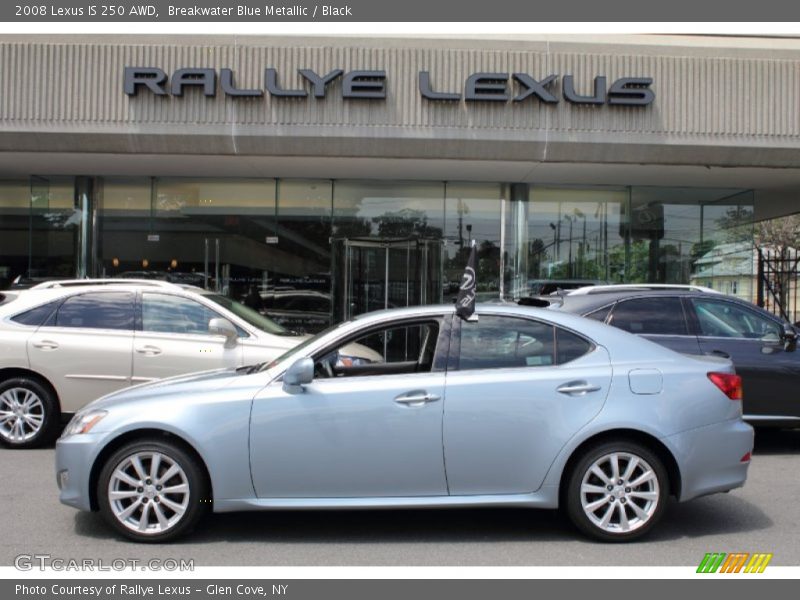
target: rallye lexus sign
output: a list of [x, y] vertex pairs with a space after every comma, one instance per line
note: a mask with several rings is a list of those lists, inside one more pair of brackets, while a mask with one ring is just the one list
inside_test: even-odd
[[[387, 95], [387, 75], [385, 70], [352, 70], [334, 69], [326, 73], [318, 73], [311, 69], [298, 69], [297, 73], [303, 82], [302, 87], [292, 89], [280, 85], [278, 71], [273, 68], [265, 68], [262, 88], [242, 88], [236, 85], [234, 72], [230, 69], [196, 68], [180, 68], [169, 74], [162, 69], [153, 67], [124, 67], [123, 92], [132, 97], [143, 91], [159, 96], [182, 96], [187, 89], [200, 89], [205, 96], [215, 97], [220, 89], [224, 95], [232, 97], [259, 97], [264, 96], [324, 99], [335, 82], [341, 80], [338, 93], [345, 99], [384, 100]], [[539, 79], [525, 73], [500, 73], [480, 72], [467, 75], [461, 89], [436, 89], [429, 71], [419, 71], [417, 82], [420, 96], [431, 101], [454, 102], [462, 101], [521, 102], [534, 99], [547, 104], [557, 104], [562, 99], [574, 104], [601, 105], [647, 106], [655, 100], [655, 94], [650, 87], [653, 81], [651, 77], [623, 77], [610, 82], [605, 75], [595, 75], [591, 90], [577, 91], [573, 75], [551, 74]]]

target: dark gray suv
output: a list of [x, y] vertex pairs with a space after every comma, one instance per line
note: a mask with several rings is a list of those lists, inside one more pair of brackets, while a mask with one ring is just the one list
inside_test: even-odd
[[790, 427], [800, 427], [800, 353], [795, 352], [798, 333], [792, 325], [752, 304], [734, 297], [690, 287], [605, 286], [547, 298], [553, 308], [579, 314], [626, 330], [682, 353], [714, 355], [732, 359], [737, 372], [743, 378], [744, 418], [755, 425]]

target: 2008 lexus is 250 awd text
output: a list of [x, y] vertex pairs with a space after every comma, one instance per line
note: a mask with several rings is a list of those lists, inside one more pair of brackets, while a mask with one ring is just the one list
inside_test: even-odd
[[[77, 413], [57, 443], [56, 471], [62, 502], [82, 510], [98, 510], [120, 534], [137, 541], [165, 541], [189, 532], [208, 508], [216, 512], [276, 509], [381, 508], [507, 506], [564, 509], [580, 531], [602, 541], [630, 541], [648, 532], [663, 514], [669, 495], [682, 501], [743, 486], [747, 476], [754, 430], [741, 419], [741, 382], [729, 361], [716, 357], [687, 357], [628, 333], [576, 315], [509, 304], [478, 305], [475, 318], [463, 321], [450, 306], [427, 306], [372, 313], [338, 325], [307, 340], [270, 363], [180, 377], [134, 387], [94, 401]], [[359, 359], [339, 349], [356, 343], [374, 350]]]

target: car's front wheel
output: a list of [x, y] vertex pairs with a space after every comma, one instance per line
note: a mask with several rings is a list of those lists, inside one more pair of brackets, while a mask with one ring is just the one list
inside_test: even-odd
[[566, 495], [566, 510], [571, 520], [582, 532], [595, 539], [610, 542], [631, 541], [647, 533], [662, 516], [667, 501], [669, 484], [666, 470], [661, 460], [649, 449], [637, 443], [621, 441], [604, 443], [588, 450], [577, 462], [569, 477]]
[[38, 380], [30, 377], [14, 377], [0, 383], [0, 443], [6, 447], [18, 449], [39, 447], [51, 441], [57, 433], [60, 416], [57, 399], [52, 391]]
[[207, 492], [208, 488], [205, 473], [195, 458], [178, 444], [163, 441], [145, 440], [130, 443], [119, 449], [105, 462], [98, 479], [97, 496], [101, 514], [118, 531], [130, 539], [141, 542], [165, 542], [190, 531], [201, 517], [208, 505]]

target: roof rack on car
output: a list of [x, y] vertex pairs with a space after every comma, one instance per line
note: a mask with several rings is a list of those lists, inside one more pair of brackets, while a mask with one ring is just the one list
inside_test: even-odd
[[31, 287], [30, 289], [52, 289], [66, 287], [76, 287], [94, 285], [131, 285], [173, 289], [177, 289], [180, 287], [170, 282], [159, 280], [133, 279], [74, 279], [70, 280], [56, 280], [44, 282]]
[[634, 291], [639, 290], [646, 291], [650, 290], [659, 291], [679, 290], [684, 291], [693, 291], [705, 293], [721, 294], [721, 292], [708, 287], [696, 285], [682, 284], [615, 284], [611, 285], [606, 285], [588, 286], [580, 288], [574, 290], [566, 291], [566, 295], [585, 295], [605, 293], [620, 291]]

